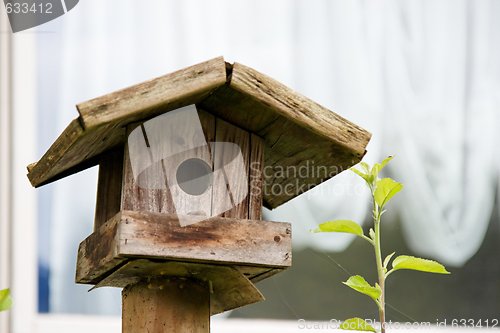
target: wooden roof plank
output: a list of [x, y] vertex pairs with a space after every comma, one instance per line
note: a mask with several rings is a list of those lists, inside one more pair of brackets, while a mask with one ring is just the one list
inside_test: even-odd
[[199, 95], [204, 95], [222, 85], [226, 83], [226, 69], [223, 57], [219, 57], [160, 77], [84, 102], [77, 105], [84, 129], [96, 127], [101, 125], [126, 119], [129, 122], [143, 119], [153, 110], [163, 109], [184, 100], [198, 100]]
[[[28, 177], [33, 186], [37, 187], [51, 182], [60, 178], [82, 170], [78, 165], [83, 162], [84, 168], [91, 167], [99, 162], [94, 158], [101, 153], [123, 142], [125, 133], [123, 128], [127, 123], [151, 117], [187, 105], [197, 103], [206, 97], [218, 87], [226, 83], [226, 72], [225, 63], [222, 57], [213, 59], [116, 92], [81, 103], [77, 107], [80, 113], [80, 117], [73, 120], [37, 164], [30, 164], [28, 168]], [[85, 163], [89, 158], [92, 163]]]
[[73, 145], [83, 134], [83, 129], [78, 119], [78, 118], [70, 122], [70, 123], [63, 132], [56, 140], [48, 150], [37, 163], [33, 163], [28, 166], [28, 177], [33, 186], [39, 186], [46, 178], [48, 174], [53, 174], [58, 171], [53, 169]]
[[[263, 74], [240, 64], [235, 64], [233, 68], [230, 83], [218, 89], [200, 104], [210, 112], [236, 125], [244, 128], [260, 136], [265, 144], [264, 205], [268, 208], [275, 208], [359, 162], [365, 153], [365, 147], [371, 137], [370, 133], [338, 115]], [[291, 168], [302, 171], [301, 176], [296, 176]]]
[[254, 99], [271, 108], [277, 113], [290, 120], [302, 127], [323, 137], [328, 140], [336, 143], [351, 151], [359, 157], [365, 156], [365, 148], [371, 137], [370, 133], [358, 126], [335, 113], [273, 79], [251, 68], [238, 63], [234, 63], [233, 67], [230, 85], [232, 88], [254, 98]]

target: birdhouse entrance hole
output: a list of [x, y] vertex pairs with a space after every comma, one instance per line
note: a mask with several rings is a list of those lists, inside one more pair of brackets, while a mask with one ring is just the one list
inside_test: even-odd
[[202, 194], [206, 192], [212, 183], [212, 168], [203, 160], [196, 158], [191, 158], [181, 163], [178, 168], [176, 174], [176, 178], [180, 188], [186, 193], [194, 196]]

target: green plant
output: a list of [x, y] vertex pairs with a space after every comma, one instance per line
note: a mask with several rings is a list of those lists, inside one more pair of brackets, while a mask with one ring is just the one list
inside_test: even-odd
[[0, 312], [3, 311], [10, 309], [10, 308], [12, 304], [12, 300], [10, 294], [10, 289], [2, 289], [4, 290], [0, 290]]
[[[393, 273], [398, 270], [404, 269], [443, 274], [450, 274], [443, 265], [435, 261], [405, 255], [397, 256], [392, 262], [390, 270], [388, 266], [395, 253], [388, 254], [382, 261], [380, 223], [387, 204], [404, 186], [390, 178], [378, 178], [380, 171], [392, 160], [391, 156], [371, 167], [365, 162], [360, 163], [362, 170], [352, 168], [350, 169], [364, 180], [370, 189], [373, 206], [373, 227], [369, 231], [369, 236], [364, 235], [361, 226], [352, 220], [339, 220], [329, 221], [321, 224], [313, 232], [332, 232], [351, 233], [369, 242], [374, 248], [378, 279], [374, 285], [370, 285], [363, 277], [358, 275], [352, 276], [343, 283], [353, 289], [372, 298], [378, 306], [381, 332], [385, 333], [385, 280]], [[374, 328], [362, 319], [357, 317], [348, 319], [341, 324], [340, 328], [350, 330], [370, 331], [377, 332]]]

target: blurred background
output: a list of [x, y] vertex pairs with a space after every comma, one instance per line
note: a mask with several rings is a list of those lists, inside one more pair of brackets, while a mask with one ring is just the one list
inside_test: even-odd
[[[12, 80], [15, 87], [16, 75], [32, 58], [32, 112], [12, 114], [10, 145], [2, 146], [14, 155], [20, 150], [29, 151], [4, 168], [35, 162], [77, 114], [74, 104], [221, 55], [229, 62], [240, 62], [274, 78], [370, 131], [373, 135], [365, 160], [370, 163], [395, 155], [385, 174], [405, 184], [404, 190], [390, 205], [382, 227], [385, 253], [411, 254], [436, 259], [447, 265], [453, 275], [443, 276], [412, 272], [395, 273], [387, 283], [388, 321], [439, 321], [457, 319], [500, 320], [500, 222], [497, 192], [499, 187], [500, 93], [500, 1], [433, 1], [253, 0], [239, 1], [85, 0], [63, 17], [33, 29], [12, 35], [12, 46], [20, 56], [11, 58]], [[360, 274], [373, 281], [376, 275], [371, 250], [364, 242], [348, 235], [312, 234], [308, 231], [328, 219], [351, 218], [370, 228], [369, 194], [360, 179], [346, 172], [275, 210], [265, 212], [265, 219], [293, 222], [293, 268], [258, 285], [268, 300], [224, 314], [229, 318], [330, 320], [350, 317], [377, 318], [376, 306], [342, 284], [349, 275]], [[120, 290], [101, 289], [87, 293], [88, 287], [73, 284], [78, 244], [92, 232], [98, 169], [94, 168], [35, 191], [29, 188], [28, 180], [13, 182], [10, 190], [35, 196], [29, 206], [36, 237], [25, 239], [19, 248], [36, 256], [36, 311], [43, 314], [99, 316], [120, 316]], [[16, 98], [23, 100], [23, 93], [13, 93], [11, 105], [16, 106]], [[30, 39], [31, 46], [23, 52], [21, 39]], [[19, 203], [11, 202], [14, 217]], [[1, 223], [17, 223], [15, 218]], [[26, 264], [13, 261], [13, 266]]]

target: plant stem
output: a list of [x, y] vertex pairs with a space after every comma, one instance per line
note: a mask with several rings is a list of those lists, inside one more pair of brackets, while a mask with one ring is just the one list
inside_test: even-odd
[[374, 202], [374, 209], [373, 213], [374, 223], [374, 234], [375, 232], [374, 246], [379, 284], [381, 291], [381, 295], [379, 299], [379, 316], [381, 327], [381, 333], [385, 333], [385, 273], [382, 261], [381, 249], [380, 234], [380, 229], [381, 213], [379, 208], [375, 201], [375, 198], [373, 198]]

